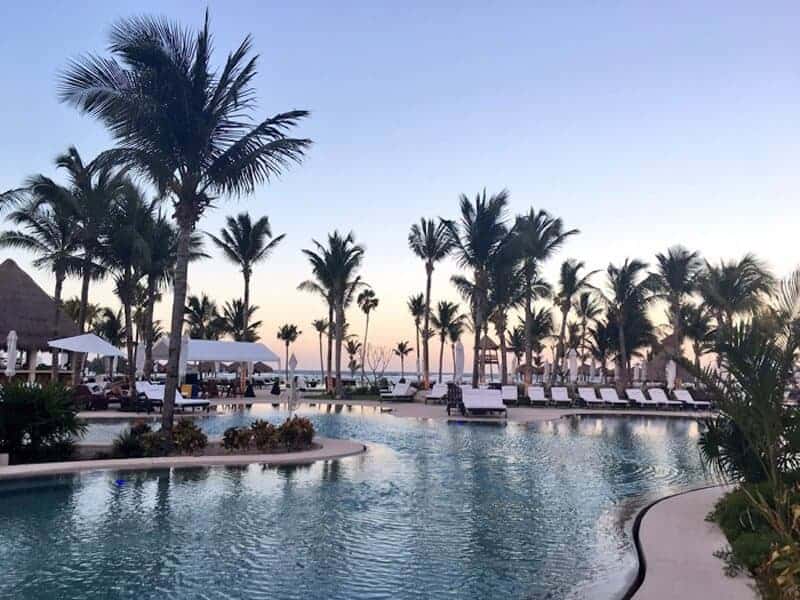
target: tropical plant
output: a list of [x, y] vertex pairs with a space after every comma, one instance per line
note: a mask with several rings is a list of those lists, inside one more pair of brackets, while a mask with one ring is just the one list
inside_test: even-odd
[[321, 294], [330, 301], [335, 317], [335, 337], [336, 397], [341, 399], [343, 391], [341, 379], [341, 357], [345, 323], [345, 309], [352, 302], [355, 292], [364, 285], [357, 273], [363, 260], [364, 248], [356, 243], [352, 232], [344, 236], [336, 231], [329, 235], [325, 247], [314, 239], [315, 250], [306, 249], [302, 250], [309, 260], [315, 280], [310, 280], [300, 284], [300, 288]]
[[[534, 301], [546, 295], [541, 284], [540, 270], [543, 264], [558, 251], [568, 238], [580, 232], [576, 229], [565, 230], [562, 220], [552, 216], [543, 210], [535, 211], [532, 207], [528, 213], [517, 217], [513, 230], [515, 247], [520, 263], [520, 269], [523, 280], [522, 294], [526, 336], [525, 355], [527, 365], [532, 366], [533, 346], [534, 340], [530, 336]], [[530, 383], [532, 371], [530, 367], [526, 372], [526, 383]]]
[[361, 371], [362, 381], [365, 381], [365, 373], [364, 368], [365, 358], [365, 354], [368, 342], [369, 320], [370, 312], [378, 307], [379, 301], [372, 289], [368, 288], [361, 291], [357, 297], [357, 304], [364, 313], [366, 318], [365, 323], [364, 343], [362, 348], [361, 361]]
[[741, 260], [721, 261], [715, 265], [706, 261], [705, 266], [699, 277], [699, 291], [705, 305], [713, 314], [720, 330], [725, 326], [733, 324], [734, 318], [751, 314], [760, 306], [765, 296], [773, 290], [775, 280], [763, 263], [751, 254], [746, 254]]
[[499, 342], [500, 358], [501, 383], [505, 385], [508, 381], [506, 334], [509, 311], [523, 301], [524, 283], [524, 278], [515, 264], [515, 250], [512, 244], [506, 244], [495, 253], [490, 263], [489, 273], [489, 284], [487, 300], [487, 313], [488, 319], [494, 326]]
[[[405, 358], [412, 350], [408, 341], [399, 341], [395, 347], [392, 351], [394, 355], [398, 356], [400, 358], [401, 366], [401, 379], [404, 379], [404, 362]], [[441, 365], [440, 367], [440, 382], [441, 380]]]
[[415, 324], [416, 340], [415, 354], [416, 358], [416, 374], [418, 381], [421, 377], [421, 363], [420, 359], [421, 335], [422, 322], [425, 314], [425, 299], [424, 294], [420, 293], [415, 295], [410, 296], [407, 302], [408, 309], [411, 314]]
[[321, 381], [325, 383], [326, 375], [323, 354], [323, 343], [322, 341], [323, 335], [327, 333], [330, 339], [330, 324], [325, 318], [312, 321], [312, 326], [318, 334], [319, 338], [320, 370], [321, 368]]
[[[219, 237], [207, 234], [212, 241], [222, 252], [227, 259], [240, 267], [244, 282], [244, 306], [250, 306], [250, 284], [253, 268], [257, 263], [266, 260], [273, 250], [284, 238], [284, 234], [273, 237], [269, 219], [266, 215], [252, 222], [249, 213], [243, 212], [234, 217], [230, 216], [226, 217], [226, 227], [221, 230]], [[247, 328], [246, 320], [243, 327]]]
[[592, 271], [581, 275], [586, 263], [572, 259], [568, 259], [561, 264], [559, 278], [559, 288], [555, 298], [555, 302], [561, 314], [561, 319], [555, 363], [552, 376], [554, 382], [557, 374], [560, 370], [566, 354], [565, 345], [565, 335], [569, 314], [577, 297], [588, 289], [592, 288], [589, 282], [590, 278], [598, 271]]
[[118, 347], [123, 345], [127, 337], [126, 328], [122, 308], [115, 311], [108, 307], [101, 309], [99, 314], [93, 321], [93, 332], [113, 345]]
[[599, 362], [602, 380], [605, 381], [605, 370], [607, 363], [609, 357], [618, 343], [618, 339], [614, 332], [605, 321], [598, 321], [593, 328], [589, 328], [589, 350], [594, 359]]
[[289, 382], [289, 352], [290, 344], [294, 343], [302, 332], [298, 328], [296, 324], [285, 324], [280, 326], [277, 332], [276, 337], [284, 343], [285, 347], [285, 374], [287, 385]]
[[644, 313], [652, 297], [650, 291], [654, 285], [652, 277], [646, 275], [647, 264], [637, 259], [626, 259], [620, 267], [610, 263], [607, 269], [607, 293], [604, 297], [607, 307], [609, 323], [615, 323], [617, 332], [617, 361], [619, 366], [620, 378], [616, 381], [619, 391], [629, 386], [629, 374], [628, 370], [629, 356], [629, 349], [625, 342], [630, 340], [631, 335], [626, 335], [626, 329], [629, 321], [641, 323], [641, 317]]
[[694, 364], [696, 369], [700, 369], [702, 356], [713, 351], [714, 341], [716, 331], [713, 322], [713, 317], [710, 310], [704, 305], [695, 306], [695, 305], [688, 304], [681, 307], [681, 319], [682, 323], [680, 329], [683, 335], [691, 341], [694, 358]]
[[191, 454], [196, 453], [204, 449], [208, 442], [207, 436], [203, 431], [193, 420], [184, 418], [178, 421], [173, 432], [173, 437], [176, 448], [179, 452], [186, 454]]
[[669, 350], [676, 354], [681, 354], [681, 348], [685, 333], [682, 328], [682, 311], [689, 297], [697, 290], [698, 282], [702, 267], [702, 263], [698, 253], [690, 251], [680, 245], [669, 248], [665, 254], [656, 254], [657, 267], [653, 279], [655, 297], [667, 302], [667, 314], [674, 339], [674, 347]]
[[461, 216], [459, 222], [451, 221], [443, 221], [449, 233], [459, 265], [472, 271], [473, 279], [472, 307], [475, 319], [474, 336], [472, 385], [477, 388], [479, 375], [479, 355], [481, 334], [487, 315], [489, 275], [492, 259], [502, 246], [509, 241], [508, 230], [505, 223], [505, 209], [510, 195], [504, 190], [487, 198], [486, 191], [476, 195], [474, 205], [465, 194], [460, 196], [460, 208]]
[[543, 352], [545, 341], [553, 336], [554, 332], [554, 323], [552, 310], [548, 307], [539, 307], [531, 312], [530, 325], [528, 328], [528, 337], [531, 341], [532, 350], [534, 357], [534, 363], [541, 364], [541, 353]]
[[436, 307], [436, 310], [431, 317], [431, 323], [433, 332], [439, 336], [440, 344], [438, 382], [442, 383], [444, 346], [448, 336], [466, 319], [465, 315], [459, 313], [460, 308], [458, 304], [448, 301], [439, 301]]
[[323, 261], [317, 263], [316, 268], [312, 267], [314, 279], [305, 280], [299, 284], [297, 289], [313, 293], [318, 295], [325, 301], [328, 311], [327, 352], [326, 373], [324, 379], [326, 391], [332, 391], [332, 380], [333, 346], [335, 335], [335, 305], [333, 295], [333, 287], [330, 278], [332, 274], [327, 268]]
[[588, 328], [591, 323], [601, 316], [602, 312], [602, 307], [594, 292], [583, 291], [579, 294], [577, 299], [574, 303], [574, 309], [579, 320], [580, 326], [580, 341], [579, 348], [584, 355], [586, 351]]
[[308, 112], [292, 110], [255, 123], [251, 119], [256, 99], [252, 83], [257, 73], [257, 60], [249, 56], [252, 42], [248, 36], [228, 58], [219, 73], [211, 68], [211, 37], [207, 12], [203, 27], [196, 33], [163, 19], [139, 16], [120, 21], [111, 29], [110, 57], [86, 55], [72, 61], [60, 81], [60, 99], [101, 120], [119, 146], [98, 156], [99, 164], [121, 164], [135, 169], [152, 181], [160, 193], [172, 199], [178, 226], [177, 257], [174, 275], [169, 360], [161, 427], [168, 433], [172, 429], [187, 281], [192, 232], [206, 209], [220, 196], [250, 194], [260, 184], [282, 173], [289, 163], [301, 160], [311, 140], [291, 138], [287, 135]]
[[199, 296], [194, 295], [188, 296], [187, 305], [185, 308], [185, 322], [189, 328], [189, 336], [194, 339], [217, 340], [224, 332], [225, 324], [219, 314], [216, 303], [204, 293]]
[[[262, 321], [253, 321], [252, 319], [259, 306], [251, 306], [245, 310], [244, 302], [240, 299], [234, 299], [225, 303], [220, 322], [222, 331], [230, 336], [236, 341], [241, 341], [254, 342], [260, 339], [257, 331], [262, 326]], [[248, 327], [243, 326], [246, 320]], [[247, 311], [247, 317], [244, 316]]]
[[351, 373], [351, 378], [355, 378], [355, 372], [361, 367], [356, 357], [362, 354], [363, 344], [353, 337], [348, 338], [346, 341], [345, 348], [349, 358], [348, 367]]
[[[435, 265], [446, 257], [452, 249], [452, 240], [446, 224], [442, 222], [437, 223], [432, 219], [421, 218], [419, 224], [412, 224], [408, 238], [408, 244], [413, 253], [424, 262], [426, 274], [425, 309], [423, 318], [422, 331], [428, 331], [430, 322], [432, 277]], [[423, 354], [422, 361], [422, 384], [426, 390], [428, 386], [430, 377], [429, 344], [427, 336], [422, 341], [422, 350]]]

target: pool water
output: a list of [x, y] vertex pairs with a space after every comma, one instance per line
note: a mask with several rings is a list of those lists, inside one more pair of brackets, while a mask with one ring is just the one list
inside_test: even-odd
[[[628, 526], [633, 515], [649, 499], [710, 481], [697, 452], [698, 424], [692, 420], [638, 417], [581, 417], [531, 425], [463, 424], [396, 418], [369, 407], [303, 407], [298, 412], [311, 417], [320, 435], [361, 440], [370, 445], [367, 454], [305, 466], [273, 468], [259, 466], [98, 473], [0, 483], [0, 598], [204, 598], [401, 599], [434, 598], [617, 598], [634, 575], [637, 565]], [[267, 405], [199, 420], [210, 434], [219, 435], [228, 426], [264, 417], [277, 422], [287, 415]], [[102, 439], [115, 425], [104, 425], [89, 434]]]

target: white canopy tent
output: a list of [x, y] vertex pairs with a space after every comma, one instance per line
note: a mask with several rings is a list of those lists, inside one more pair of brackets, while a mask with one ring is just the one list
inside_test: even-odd
[[[251, 363], [259, 361], [267, 363], [277, 363], [280, 369], [280, 358], [262, 343], [190, 339], [184, 336], [181, 349], [181, 364], [178, 370], [184, 374], [186, 362], [240, 362]], [[169, 352], [169, 341], [166, 337], [159, 340], [153, 347], [153, 360], [167, 360]]]
[[76, 336], [48, 341], [48, 345], [52, 348], [74, 352], [89, 354], [97, 354], [101, 356], [122, 357], [126, 356], [123, 352], [105, 340], [96, 335], [91, 333]]

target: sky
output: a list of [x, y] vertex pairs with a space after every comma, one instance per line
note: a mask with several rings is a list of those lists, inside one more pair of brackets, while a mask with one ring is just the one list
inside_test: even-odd
[[[500, 2], [304, 2], [209, 2], [217, 65], [249, 33], [260, 59], [256, 85], [259, 118], [296, 108], [313, 113], [295, 132], [315, 142], [306, 160], [248, 198], [220, 202], [200, 223], [200, 229], [217, 233], [227, 215], [243, 211], [270, 217], [274, 232], [288, 235], [270, 259], [255, 269], [250, 297], [259, 308], [262, 341], [277, 351], [282, 350], [274, 335], [281, 323], [297, 323], [303, 333], [294, 348], [302, 369], [319, 366], [317, 340], [309, 322], [327, 312], [319, 299], [295, 288], [311, 272], [300, 251], [335, 229], [352, 232], [367, 249], [362, 274], [381, 300], [371, 317], [370, 341], [387, 347], [414, 338], [414, 326], [405, 304], [409, 295], [424, 290], [424, 266], [407, 247], [408, 228], [421, 217], [457, 217], [458, 195], [510, 190], [509, 218], [533, 208], [548, 210], [581, 231], [544, 270], [552, 281], [561, 261], [574, 256], [596, 270], [630, 256], [650, 260], [676, 242], [698, 250], [708, 259], [733, 258], [753, 250], [783, 277], [800, 264], [796, 250], [796, 211], [800, 179], [800, 39], [797, 35], [800, 4], [793, 2]], [[113, 145], [100, 123], [57, 101], [57, 78], [72, 57], [105, 50], [109, 28], [117, 19], [142, 14], [163, 15], [193, 28], [201, 24], [204, 5], [196, 2], [138, 2], [2, 3], [0, 10], [4, 33], [0, 40], [0, 190], [16, 187], [34, 172], [56, 176], [53, 158], [72, 144], [88, 159]], [[213, 259], [190, 265], [190, 293], [206, 292], [220, 304], [242, 295], [241, 273], [212, 249]], [[459, 300], [448, 281], [458, 266], [451, 259], [435, 269], [433, 299]], [[0, 258], [12, 257], [50, 292], [54, 278], [32, 268], [30, 255], [2, 250]], [[92, 288], [91, 301], [116, 306], [109, 282]], [[357, 333], [363, 328], [363, 315], [355, 308], [347, 315]], [[156, 317], [168, 321], [170, 296], [156, 310]], [[66, 284], [66, 297], [79, 293], [78, 281]]]

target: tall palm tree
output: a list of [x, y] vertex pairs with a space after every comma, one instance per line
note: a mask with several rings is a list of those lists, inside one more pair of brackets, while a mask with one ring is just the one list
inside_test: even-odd
[[[542, 265], [560, 249], [568, 238], [580, 232], [576, 229], [566, 230], [561, 219], [552, 216], [544, 210], [535, 211], [532, 207], [528, 214], [517, 216], [514, 227], [514, 241], [520, 261], [520, 269], [523, 279], [523, 306], [526, 332], [525, 355], [527, 365], [531, 365], [533, 350], [533, 340], [530, 335], [534, 301], [541, 297], [539, 284], [541, 280], [539, 273]], [[525, 383], [531, 383], [532, 369], [527, 369]]]
[[[452, 241], [445, 223], [441, 222], [437, 223], [432, 219], [421, 218], [419, 223], [411, 226], [408, 238], [409, 247], [415, 255], [424, 261], [426, 276], [425, 309], [423, 320], [422, 331], [428, 331], [430, 319], [432, 278], [435, 264], [445, 258], [450, 252], [452, 248]], [[424, 388], [428, 388], [430, 376], [429, 351], [428, 336], [422, 339], [423, 364], [422, 381]]]
[[[318, 334], [319, 338], [320, 370], [321, 368], [321, 381], [325, 381], [326, 375], [323, 354], [323, 334], [330, 332], [330, 324], [325, 318], [312, 321], [312, 326]], [[329, 339], [330, 335], [328, 335]]]
[[[63, 311], [76, 323], [78, 322], [78, 318], [80, 311], [81, 302], [79, 296], [74, 296], [63, 302]], [[92, 303], [88, 303], [86, 309], [86, 318], [90, 329], [93, 329], [94, 323], [100, 315], [102, 311], [102, 307], [100, 305]]]
[[421, 377], [421, 365], [420, 358], [421, 336], [421, 329], [422, 323], [425, 313], [425, 299], [424, 294], [420, 293], [415, 295], [410, 296], [407, 302], [407, 305], [415, 324], [416, 338], [417, 343], [415, 348], [416, 362], [416, 374], [418, 381]]
[[[80, 273], [80, 263], [75, 254], [79, 246], [76, 234], [76, 223], [73, 212], [67, 209], [60, 202], [49, 202], [42, 198], [34, 198], [29, 202], [20, 206], [8, 215], [8, 220], [15, 225], [16, 229], [0, 233], [0, 248], [15, 248], [29, 251], [37, 255], [32, 264], [37, 268], [45, 268], [53, 272], [55, 278], [53, 328], [53, 338], [58, 337], [63, 285], [67, 276]], [[52, 356], [52, 377], [55, 382], [58, 375], [58, 351], [54, 350]], [[62, 192], [68, 194], [68, 189]]]
[[588, 291], [584, 291], [579, 294], [574, 304], [574, 309], [579, 320], [581, 332], [580, 333], [580, 350], [585, 355], [587, 340], [587, 336], [589, 324], [594, 322], [602, 313], [602, 307], [595, 294]]
[[667, 302], [667, 314], [672, 330], [675, 347], [670, 350], [678, 355], [682, 355], [681, 348], [684, 335], [681, 316], [683, 307], [688, 299], [697, 289], [699, 276], [702, 268], [702, 262], [698, 253], [678, 245], [669, 248], [666, 253], [656, 253], [656, 269], [653, 280], [655, 286], [654, 290], [657, 298]]
[[684, 305], [681, 309], [681, 330], [684, 336], [691, 340], [694, 357], [694, 364], [696, 369], [699, 370], [701, 366], [701, 359], [703, 355], [709, 353], [713, 350], [715, 335], [715, 329], [713, 323], [713, 317], [710, 310], [704, 305], [697, 306], [693, 305]]
[[378, 307], [379, 301], [372, 289], [368, 288], [361, 291], [357, 297], [357, 304], [364, 313], [366, 317], [364, 339], [361, 355], [361, 374], [362, 382], [366, 380], [365, 375], [365, 356], [368, 340], [369, 320], [370, 312]]
[[524, 277], [515, 264], [515, 249], [512, 244], [506, 244], [493, 256], [489, 270], [488, 309], [488, 320], [492, 322], [499, 340], [501, 383], [505, 385], [508, 381], [506, 333], [509, 311], [524, 300]]
[[565, 333], [569, 314], [576, 298], [580, 293], [592, 288], [588, 280], [598, 271], [592, 271], [584, 274], [580, 274], [585, 266], [585, 262], [569, 259], [561, 264], [559, 278], [559, 288], [555, 301], [561, 313], [561, 320], [555, 364], [552, 374], [552, 381], [554, 382], [557, 374], [561, 370], [563, 361], [566, 355], [565, 348]]
[[84, 55], [70, 63], [60, 82], [60, 100], [98, 118], [107, 128], [119, 146], [99, 156], [101, 164], [124, 164], [148, 177], [159, 191], [172, 199], [178, 227], [176, 268], [174, 278], [167, 381], [161, 427], [167, 431], [172, 429], [186, 291], [191, 235], [205, 210], [220, 196], [251, 194], [259, 185], [282, 173], [289, 163], [301, 161], [311, 140], [292, 138], [288, 134], [308, 112], [290, 111], [253, 123], [252, 116], [256, 101], [253, 81], [257, 73], [257, 59], [249, 56], [252, 42], [248, 36], [228, 58], [218, 73], [211, 68], [211, 37], [207, 12], [203, 26], [197, 33], [160, 18], [136, 17], [119, 21], [111, 30], [110, 56]]
[[196, 339], [217, 340], [223, 332], [223, 326], [216, 303], [204, 293], [199, 296], [193, 295], [188, 297], [185, 309], [185, 322], [189, 328], [189, 336]]
[[732, 325], [735, 317], [753, 313], [759, 306], [764, 296], [770, 293], [774, 287], [775, 280], [764, 264], [752, 254], [747, 254], [739, 260], [721, 261], [715, 265], [706, 261], [699, 279], [699, 291], [704, 303], [712, 313], [717, 321], [719, 329]]
[[[252, 305], [245, 309], [244, 302], [240, 299], [234, 299], [224, 304], [220, 322], [222, 332], [228, 334], [236, 341], [241, 341], [254, 342], [260, 339], [257, 331], [263, 323], [260, 321], [253, 321], [252, 318], [259, 307]], [[247, 315], [245, 318], [245, 311]], [[245, 321], [247, 325], [245, 328]]]
[[328, 235], [327, 247], [312, 239], [316, 248], [302, 250], [311, 264], [315, 280], [301, 283], [301, 288], [316, 291], [329, 298], [333, 307], [335, 339], [336, 398], [341, 399], [343, 392], [341, 377], [341, 358], [345, 324], [345, 310], [352, 301], [356, 291], [364, 285], [357, 273], [361, 266], [364, 254], [364, 247], [356, 243], [352, 232], [343, 237], [337, 230]]
[[607, 322], [599, 321], [589, 331], [589, 350], [593, 357], [599, 362], [602, 381], [605, 382], [605, 369], [609, 356], [616, 344], [612, 331], [609, 327]]
[[289, 352], [290, 344], [294, 343], [302, 332], [298, 330], [297, 324], [285, 324], [280, 326], [276, 335], [277, 339], [283, 341], [285, 345], [285, 374], [287, 385], [289, 384]]
[[617, 360], [620, 370], [620, 378], [616, 386], [621, 390], [629, 386], [629, 373], [627, 368], [629, 361], [629, 349], [626, 343], [627, 338], [625, 330], [629, 320], [633, 321], [644, 312], [652, 296], [650, 292], [655, 284], [652, 276], [646, 276], [647, 264], [637, 259], [626, 259], [620, 267], [610, 263], [607, 269], [607, 282], [608, 294], [604, 296], [607, 307], [609, 322], [613, 322], [616, 326], [617, 332]]
[[356, 357], [362, 353], [363, 344], [354, 337], [351, 337], [346, 340], [345, 349], [349, 357], [348, 366], [351, 373], [351, 377], [354, 378], [356, 370], [360, 367], [356, 358]]
[[436, 310], [431, 317], [431, 323], [433, 331], [439, 336], [440, 344], [438, 383], [442, 383], [444, 346], [449, 335], [453, 330], [456, 323], [465, 321], [465, 315], [459, 313], [459, 305], [449, 301], [439, 301], [436, 307]]
[[399, 341], [393, 350], [393, 354], [400, 358], [401, 366], [401, 380], [405, 380], [404, 373], [404, 362], [405, 358], [412, 350], [408, 341]]
[[322, 262], [318, 263], [313, 271], [313, 279], [303, 281], [298, 286], [298, 290], [310, 292], [319, 295], [325, 302], [328, 310], [327, 351], [327, 366], [324, 378], [325, 390], [328, 392], [332, 391], [332, 380], [333, 343], [335, 335], [335, 316], [334, 311], [335, 307], [333, 295], [333, 287], [331, 279], [332, 274], [328, 269], [327, 265]]
[[206, 233], [212, 241], [221, 251], [227, 259], [240, 267], [244, 282], [244, 306], [250, 306], [250, 284], [253, 268], [257, 263], [266, 260], [273, 250], [284, 239], [285, 234], [273, 237], [269, 219], [266, 215], [252, 222], [249, 213], [243, 212], [234, 217], [230, 216], [226, 217], [226, 227], [221, 230], [219, 237]]
[[508, 230], [505, 223], [505, 211], [508, 201], [509, 193], [504, 190], [487, 198], [486, 190], [476, 195], [474, 205], [464, 193], [460, 197], [460, 208], [461, 216], [459, 222], [443, 221], [449, 233], [460, 266], [471, 270], [473, 275], [474, 291], [473, 307], [475, 320], [474, 335], [472, 385], [477, 388], [479, 375], [479, 354], [481, 333], [487, 316], [487, 294], [489, 283], [489, 271], [494, 254], [508, 241]]

